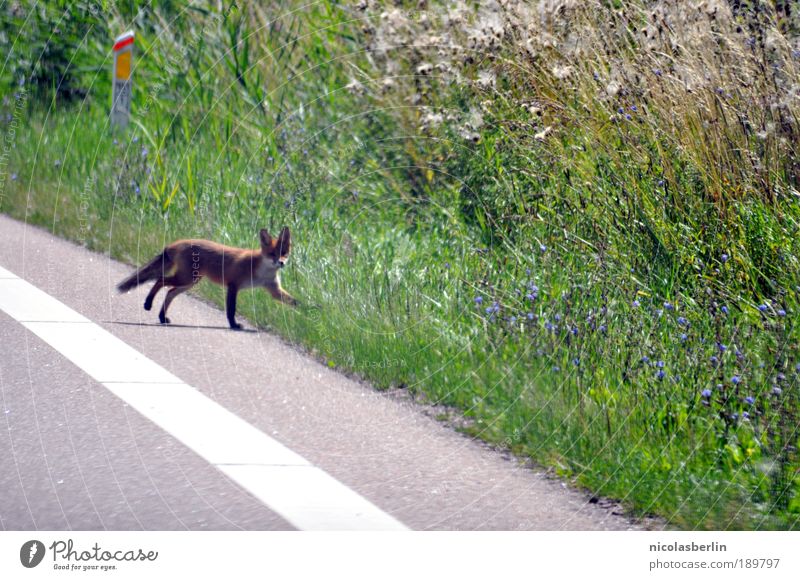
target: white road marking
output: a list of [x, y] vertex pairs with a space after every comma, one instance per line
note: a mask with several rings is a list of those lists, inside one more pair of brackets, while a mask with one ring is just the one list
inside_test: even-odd
[[407, 530], [403, 524], [299, 455], [210, 399], [113, 335], [23, 279], [0, 267], [0, 309], [35, 334], [130, 406], [213, 465], [293, 525], [302, 530]]

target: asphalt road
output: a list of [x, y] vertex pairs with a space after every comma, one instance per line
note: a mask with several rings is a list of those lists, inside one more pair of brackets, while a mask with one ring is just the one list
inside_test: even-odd
[[[235, 332], [228, 330], [223, 312], [186, 294], [175, 300], [169, 314], [180, 326], [154, 325], [155, 314], [141, 309], [147, 286], [122, 296], [113, 287], [133, 268], [0, 215], [0, 266], [44, 291], [132, 347], [216, 403], [301, 456], [409, 528], [423, 530], [566, 530], [637, 529], [641, 527], [612, 509], [590, 502], [587, 494], [523, 466], [433, 420], [415, 403], [382, 393], [325, 367], [268, 332]], [[283, 530], [296, 528], [262, 501], [171, 434], [142, 415], [41, 338], [0, 309], [0, 530]], [[218, 444], [227, 444], [222, 431]], [[216, 425], [204, 426], [213, 433]]]

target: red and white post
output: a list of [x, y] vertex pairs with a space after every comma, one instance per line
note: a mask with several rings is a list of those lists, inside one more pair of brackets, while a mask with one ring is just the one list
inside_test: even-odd
[[111, 117], [111, 124], [123, 127], [127, 126], [130, 116], [132, 89], [132, 59], [134, 39], [134, 31], [129, 31], [116, 38], [113, 48], [114, 56], [113, 83]]

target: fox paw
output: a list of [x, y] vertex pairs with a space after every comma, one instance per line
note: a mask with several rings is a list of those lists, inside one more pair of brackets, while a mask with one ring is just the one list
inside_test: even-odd
[[243, 328], [241, 324], [237, 323], [231, 323], [230, 328], [233, 330], [240, 330]]
[[144, 310], [149, 311], [152, 309], [152, 302], [146, 301], [144, 304]]
[[170, 324], [171, 320], [168, 318], [164, 316], [159, 317], [160, 324]]

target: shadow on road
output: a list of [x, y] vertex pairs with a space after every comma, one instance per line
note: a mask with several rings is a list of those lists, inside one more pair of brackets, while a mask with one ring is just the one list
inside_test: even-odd
[[[101, 321], [102, 323], [107, 324], [125, 325], [129, 326], [152, 327], [174, 328], [191, 329], [197, 329], [218, 330], [231, 331], [230, 326], [215, 326], [193, 325], [186, 325], [171, 323], [167, 324], [155, 323], [133, 322], [117, 321]], [[254, 329], [241, 329], [235, 332], [246, 333], [257, 333], [258, 331]]]

